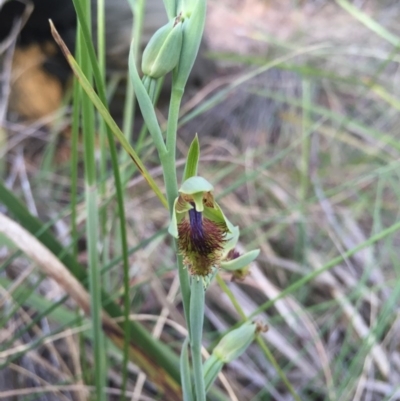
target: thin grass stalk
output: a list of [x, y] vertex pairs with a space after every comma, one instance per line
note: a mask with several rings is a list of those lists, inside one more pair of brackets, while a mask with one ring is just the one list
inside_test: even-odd
[[300, 208], [301, 218], [297, 225], [297, 230], [298, 240], [296, 241], [295, 256], [299, 263], [304, 264], [306, 257], [307, 242], [306, 205], [310, 182], [310, 153], [311, 141], [310, 137], [311, 117], [310, 105], [311, 103], [311, 94], [310, 81], [305, 78], [302, 82], [302, 100], [303, 104], [302, 123], [302, 141], [300, 167]]
[[[105, 7], [104, 0], [97, 0], [97, 56], [100, 74], [104, 83], [105, 80], [105, 19]], [[100, 176], [99, 183], [99, 193], [102, 199], [106, 194], [106, 185], [108, 153], [107, 145], [106, 126], [103, 120], [99, 118], [99, 137], [100, 151], [99, 172]], [[109, 239], [107, 237], [107, 208], [105, 207], [100, 210], [100, 226], [102, 241], [102, 265], [108, 262]], [[108, 287], [110, 286], [111, 280], [106, 278], [105, 282]]]
[[[77, 220], [78, 188], [78, 148], [80, 112], [81, 88], [76, 78], [74, 78], [73, 87], [73, 99], [72, 122], [71, 152], [71, 191], [70, 196], [71, 220], [71, 238], [78, 238]], [[72, 253], [74, 258], [77, 259], [78, 255], [78, 244], [75, 240], [72, 245]], [[79, 42], [77, 42], [77, 53], [79, 53]]]
[[[85, 192], [85, 201], [87, 214], [86, 237], [88, 249], [89, 279], [91, 302], [92, 328], [93, 338], [94, 360], [94, 370], [96, 394], [97, 401], [106, 401], [104, 390], [106, 380], [104, 345], [104, 336], [101, 323], [101, 311], [102, 307], [101, 294], [101, 279], [98, 252], [97, 248], [99, 241], [98, 227], [99, 227], [98, 217], [97, 192], [97, 184], [95, 154], [95, 128], [94, 107], [87, 95], [82, 92], [82, 108], [84, 139]], [[91, 73], [90, 62], [85, 47], [85, 43], [80, 23], [78, 30], [79, 56], [83, 72], [91, 83]], [[82, 1], [85, 11], [85, 20], [88, 26], [91, 26], [90, 3]]]
[[270, 300], [261, 305], [253, 311], [249, 318], [250, 319], [262, 312], [267, 310], [274, 305], [276, 301], [283, 298], [288, 295], [297, 290], [326, 271], [336, 266], [363, 249], [370, 246], [379, 241], [395, 233], [400, 230], [400, 221], [391, 226], [370, 237], [370, 238], [351, 249], [332, 259], [318, 269], [310, 273], [289, 286], [281, 291], [279, 295], [273, 299]]
[[[124, 342], [123, 346], [122, 383], [122, 390], [126, 389], [127, 378], [128, 374], [129, 349], [130, 337], [130, 327], [129, 314], [130, 310], [129, 283], [129, 258], [126, 223], [124, 204], [124, 193], [119, 168], [118, 156], [116, 147], [111, 129], [107, 126], [105, 131], [107, 135], [109, 150], [111, 158], [117, 201], [121, 243], [121, 247], [123, 263], [124, 308]], [[90, 37], [88, 26], [84, 21], [84, 17], [79, 3], [74, 0], [78, 17], [84, 27], [85, 42], [87, 48], [94, 74], [96, 85], [98, 89], [100, 99], [105, 107], [107, 104], [106, 93], [103, 74], [95, 56], [93, 45], [89, 39]]]
[[[133, 38], [133, 52], [135, 64], [138, 64], [141, 41], [146, 0], [139, 0], [135, 1], [127, 0], [131, 7], [134, 18], [134, 23], [132, 27]], [[135, 96], [133, 84], [128, 73], [127, 79], [126, 96], [124, 105], [122, 130], [129, 142], [132, 140], [132, 134], [134, 125], [135, 105]], [[126, 155], [125, 152], [122, 154]]]
[[204, 314], [205, 292], [202, 278], [193, 275], [191, 286], [190, 313], [190, 341], [192, 357], [192, 363], [194, 378], [194, 384], [196, 399], [196, 401], [206, 401], [205, 385], [203, 371], [203, 366], [201, 353], [203, 324], [204, 320]]

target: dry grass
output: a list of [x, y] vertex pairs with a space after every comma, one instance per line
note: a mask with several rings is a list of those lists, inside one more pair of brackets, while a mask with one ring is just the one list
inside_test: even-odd
[[[198, 131], [202, 148], [201, 173], [215, 184], [215, 192], [227, 216], [240, 226], [246, 248], [260, 247], [261, 253], [244, 282], [230, 282], [230, 275], [221, 274], [247, 316], [267, 301], [278, 297], [285, 288], [399, 220], [399, 215], [399, 73], [399, 56], [393, 45], [357, 21], [333, 1], [276, 2], [251, 0], [240, 2], [227, 1], [210, 3], [207, 35], [211, 52], [219, 67], [219, 76], [211, 77], [207, 86], [196, 93], [190, 93], [183, 107], [181, 137], [178, 147], [183, 161], [190, 138]], [[363, 249], [274, 303], [273, 307], [256, 315], [270, 327], [262, 336], [302, 400], [400, 400], [399, 285], [399, 232]], [[2, 236], [0, 279], [0, 344], [10, 344], [0, 351], [0, 364], [9, 358], [0, 373], [0, 400], [90, 400], [91, 355], [88, 320], [74, 312], [79, 299], [54, 275], [55, 269], [40, 271], [42, 263], [33, 256], [35, 240], [31, 238], [32, 249], [24, 248], [19, 240], [14, 247]], [[23, 127], [11, 121], [11, 112], [1, 119], [1, 131], [8, 133], [4, 147], [3, 180], [27, 205], [32, 214], [44, 221], [54, 219], [53, 234], [65, 245], [69, 243], [69, 164], [51, 159], [61, 128], [53, 128], [54, 136], [45, 139], [37, 122]], [[131, 256], [132, 310], [147, 315], [146, 327], [176, 350], [181, 347], [183, 319], [170, 242], [162, 233]], [[257, 344], [253, 344], [243, 357], [226, 367], [220, 386], [230, 392], [229, 399], [291, 401], [290, 394]], [[130, 246], [136, 246], [167, 225], [167, 214], [139, 176], [128, 182], [126, 207]], [[207, 292], [205, 347], [209, 347], [240, 318], [227, 296], [215, 282]], [[396, 1], [382, 3], [370, 0], [362, 2], [362, 9], [396, 36], [400, 9]], [[152, 386], [134, 365], [129, 366], [128, 397], [133, 400], [157, 399]], [[109, 400], [119, 399], [121, 354], [109, 344]], [[122, 292], [120, 264], [116, 263], [106, 276], [105, 287], [119, 299]], [[120, 256], [114, 219], [106, 222], [110, 235], [109, 258]], [[161, 170], [156, 166], [150, 143], [143, 153], [152, 174], [161, 185]], [[51, 313], [35, 320], [40, 311], [61, 298], [63, 286], [70, 298]], [[45, 150], [28, 159], [33, 142], [25, 136], [39, 137]], [[111, 179], [103, 202], [110, 214], [115, 209]], [[87, 215], [83, 204], [79, 206], [78, 224], [82, 229]], [[79, 259], [86, 262], [85, 242], [79, 242]], [[245, 80], [247, 72], [259, 68], [259, 73]], [[17, 248], [25, 251], [8, 263]], [[9, 108], [3, 96], [0, 110]], [[1, 233], [8, 227], [0, 222]], [[308, 140], [308, 150], [301, 146]]]

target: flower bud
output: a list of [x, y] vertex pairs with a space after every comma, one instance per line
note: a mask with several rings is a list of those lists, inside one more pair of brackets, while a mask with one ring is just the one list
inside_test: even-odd
[[252, 342], [258, 333], [267, 331], [269, 327], [257, 322], [246, 322], [239, 327], [225, 335], [214, 349], [211, 355], [204, 364], [204, 376], [206, 391], [208, 391], [222, 369], [225, 363], [228, 363], [241, 356]]
[[156, 31], [143, 52], [142, 63], [142, 70], [144, 74], [153, 78], [159, 78], [165, 75], [174, 69], [178, 65], [180, 57], [182, 44], [183, 32], [183, 22], [180, 16], [179, 16]]
[[218, 359], [224, 363], [228, 363], [239, 357], [247, 348], [252, 342], [255, 338], [258, 331], [257, 323], [248, 322], [243, 324], [238, 328], [228, 333], [222, 338], [218, 344], [214, 349], [212, 354]]

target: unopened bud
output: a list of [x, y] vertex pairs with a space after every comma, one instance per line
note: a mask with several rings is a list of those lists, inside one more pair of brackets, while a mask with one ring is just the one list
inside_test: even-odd
[[259, 325], [256, 323], [247, 322], [240, 327], [230, 332], [223, 337], [213, 351], [210, 357], [206, 361], [204, 365], [204, 375], [206, 390], [208, 391], [212, 384], [216, 379], [224, 364], [228, 363], [241, 356], [254, 339], [256, 335], [260, 330]]
[[143, 53], [142, 62], [142, 70], [145, 75], [154, 78], [159, 78], [165, 75], [174, 69], [179, 62], [182, 47], [183, 29], [183, 22], [180, 15], [178, 17], [157, 30], [150, 40]]
[[254, 340], [257, 333], [257, 324], [255, 323], [247, 322], [238, 328], [228, 333], [223, 337], [215, 348], [212, 354], [225, 363], [228, 363], [239, 357], [247, 348], [252, 342]]

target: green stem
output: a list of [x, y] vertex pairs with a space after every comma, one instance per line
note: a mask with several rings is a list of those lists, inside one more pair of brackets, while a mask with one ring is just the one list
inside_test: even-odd
[[[167, 152], [163, 155], [160, 154], [160, 159], [162, 164], [168, 204], [170, 215], [172, 215], [174, 202], [178, 194], [178, 189], [176, 167], [176, 140], [180, 106], [183, 94], [183, 89], [175, 88], [173, 86], [171, 97], [168, 119], [166, 144]], [[188, 324], [190, 320], [190, 290], [189, 275], [187, 269], [184, 267], [182, 258], [179, 254], [177, 259], [180, 283], [185, 319]], [[190, 324], [189, 326], [189, 334], [191, 331]], [[175, 247], [177, 250], [177, 245], [175, 242]]]
[[[71, 193], [70, 197], [71, 215], [71, 238], [78, 238], [77, 218], [78, 190], [78, 148], [79, 126], [80, 109], [81, 91], [80, 86], [77, 79], [75, 77], [73, 85], [73, 102], [72, 127], [71, 150]], [[78, 243], [76, 240], [73, 244], [73, 255], [76, 259], [78, 255]]]
[[182, 347], [180, 361], [181, 378], [181, 382], [183, 397], [184, 401], [194, 401], [194, 397], [192, 393], [191, 372], [189, 361], [188, 344], [189, 346], [189, 335], [185, 340]]
[[174, 80], [173, 80], [169, 110], [168, 119], [167, 132], [166, 145], [168, 152], [171, 152], [171, 160], [173, 160], [175, 164], [176, 140], [177, 134], [180, 105], [182, 100], [184, 89], [174, 86]]
[[[97, 0], [97, 56], [100, 74], [103, 82], [104, 82], [105, 72], [105, 8], [104, 0]], [[100, 151], [99, 172], [100, 176], [99, 191], [101, 197], [105, 198], [107, 189], [106, 186], [108, 170], [107, 169], [108, 153], [106, 131], [106, 126], [103, 119], [100, 119], [98, 128], [99, 136]], [[102, 241], [102, 259], [101, 257], [102, 264], [106, 264], [108, 262], [107, 247], [106, 245], [107, 241], [107, 208], [103, 208], [100, 211], [100, 230]], [[105, 283], [109, 284], [110, 280], [106, 278]], [[110, 290], [109, 285], [107, 290]]]
[[[102, 127], [104, 133], [104, 128], [108, 141], [116, 190], [116, 195], [118, 207], [118, 215], [120, 223], [120, 232], [123, 262], [124, 300], [124, 335], [123, 352], [124, 358], [122, 368], [122, 393], [125, 394], [128, 372], [129, 348], [131, 333], [131, 327], [129, 319], [130, 306], [129, 291], [129, 272], [128, 249], [126, 223], [124, 204], [124, 194], [120, 174], [117, 150], [110, 127], [104, 127], [104, 121], [105, 120], [101, 120]], [[79, 1], [74, 0], [74, 4], [82, 30], [82, 43], [79, 45], [86, 50], [87, 62], [90, 60], [91, 66], [95, 79], [100, 98], [103, 105], [107, 105], [106, 93], [104, 79], [104, 60], [100, 59], [99, 63], [96, 58], [93, 45], [90, 39], [90, 21], [86, 21], [84, 11]], [[99, 44], [103, 41], [104, 33], [104, 22], [99, 21], [98, 27], [99, 33]], [[99, 20], [102, 20], [100, 8], [104, 8], [104, 4], [98, 4]], [[100, 286], [100, 271], [99, 277], [95, 280]], [[94, 152], [94, 141], [90, 149]], [[92, 108], [93, 110], [93, 105], [89, 102]], [[104, 143], [102, 148], [106, 148]], [[103, 35], [100, 34], [103, 30]]]
[[[173, 212], [173, 205], [175, 200], [178, 195], [178, 190], [176, 172], [175, 159], [170, 158], [172, 152], [168, 151], [164, 156], [159, 155], [163, 168], [163, 172], [166, 189], [168, 204], [170, 212], [170, 217]], [[190, 284], [188, 271], [183, 264], [182, 256], [177, 253], [177, 260], [179, 277], [185, 318], [186, 322], [189, 323], [190, 293]], [[177, 252], [177, 242], [175, 239], [175, 249]], [[188, 329], [190, 334], [190, 327], [188, 323]]]
[[203, 324], [204, 320], [204, 312], [205, 292], [202, 279], [198, 276], [193, 276], [192, 280], [191, 289], [190, 312], [190, 321], [191, 335], [190, 340], [192, 356], [192, 363], [193, 367], [196, 401], [205, 401], [206, 399], [205, 386], [201, 353]]
[[245, 314], [240, 305], [236, 299], [234, 295], [220, 275], [221, 274], [217, 274], [216, 277], [216, 281], [223, 291], [228, 297], [234, 307], [239, 315], [243, 320], [247, 319]]
[[[88, 250], [89, 278], [91, 301], [91, 309], [94, 355], [94, 366], [96, 395], [96, 399], [100, 401], [105, 401], [105, 394], [103, 390], [105, 385], [106, 378], [105, 365], [104, 342], [101, 320], [101, 281], [98, 252], [97, 248], [99, 239], [98, 230], [97, 181], [96, 173], [95, 148], [95, 127], [94, 110], [93, 105], [86, 94], [82, 93], [82, 107], [84, 142], [85, 188], [85, 198], [87, 217], [86, 235]], [[90, 62], [85, 49], [85, 43], [82, 32], [81, 25], [79, 25], [78, 35], [80, 59], [82, 66], [82, 70], [91, 83], [91, 71]], [[87, 25], [91, 26], [90, 15], [90, 4], [86, 0], [84, 9]]]
[[291, 394], [292, 394], [294, 400], [298, 401], [302, 401], [301, 400], [299, 396], [295, 391], [292, 385], [287, 377], [281, 368], [273, 355], [271, 351], [264, 341], [260, 336], [257, 336], [256, 340], [258, 344], [263, 351], [266, 356], [277, 372], [279, 376], [286, 386]]

